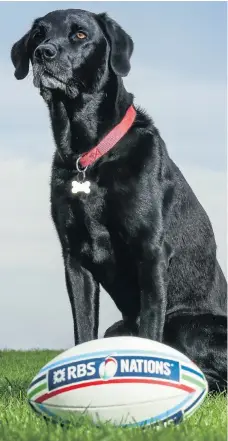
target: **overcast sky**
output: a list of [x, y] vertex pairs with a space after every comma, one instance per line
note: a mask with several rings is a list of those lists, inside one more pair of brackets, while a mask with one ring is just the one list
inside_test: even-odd
[[[56, 9], [77, 7], [95, 12], [108, 12], [132, 37], [135, 43], [131, 73], [125, 80], [126, 88], [135, 94], [135, 102], [145, 108], [152, 116], [168, 148], [170, 154], [182, 171], [209, 215], [214, 228], [218, 249], [218, 259], [224, 271], [226, 270], [226, 53], [226, 4], [221, 2], [24, 2], [4, 3], [0, 2], [0, 82], [1, 86], [0, 113], [0, 196], [1, 205], [0, 226], [0, 278], [1, 282], [0, 305], [0, 348], [65, 348], [73, 346], [73, 323], [65, 283], [60, 246], [49, 213], [49, 192], [50, 166], [54, 148], [48, 115], [45, 104], [32, 84], [32, 74], [23, 81], [16, 81], [10, 59], [10, 48], [29, 28], [34, 19]], [[120, 316], [118, 312], [106, 293], [102, 289], [101, 302], [100, 334]]]

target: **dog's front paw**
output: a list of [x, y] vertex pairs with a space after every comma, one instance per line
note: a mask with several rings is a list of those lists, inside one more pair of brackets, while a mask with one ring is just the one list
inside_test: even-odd
[[105, 339], [107, 337], [126, 336], [138, 336], [138, 327], [137, 323], [130, 323], [123, 320], [121, 320], [115, 323], [107, 329], [104, 335]]

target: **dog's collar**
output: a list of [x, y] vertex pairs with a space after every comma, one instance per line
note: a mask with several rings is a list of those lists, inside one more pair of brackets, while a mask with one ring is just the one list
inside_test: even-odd
[[103, 139], [97, 146], [93, 147], [90, 151], [79, 156], [76, 162], [76, 167], [78, 172], [83, 172], [88, 166], [92, 165], [95, 161], [101, 157], [113, 148], [117, 143], [127, 132], [133, 124], [136, 117], [136, 111], [132, 104], [128, 109], [125, 115], [119, 124], [114, 127]]

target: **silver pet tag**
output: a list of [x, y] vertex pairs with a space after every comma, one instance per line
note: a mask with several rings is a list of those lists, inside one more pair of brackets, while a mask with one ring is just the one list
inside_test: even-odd
[[81, 192], [88, 194], [90, 193], [90, 186], [92, 184], [88, 181], [80, 182], [76, 181], [72, 181], [72, 187], [71, 192], [74, 194]]
[[77, 180], [73, 180], [72, 183], [72, 187], [71, 192], [74, 194], [81, 192], [88, 194], [90, 193], [90, 187], [91, 183], [89, 181], [85, 181], [87, 167], [86, 167], [83, 169], [81, 169], [79, 165], [80, 157], [79, 157], [76, 162], [76, 168], [78, 172], [78, 175]]

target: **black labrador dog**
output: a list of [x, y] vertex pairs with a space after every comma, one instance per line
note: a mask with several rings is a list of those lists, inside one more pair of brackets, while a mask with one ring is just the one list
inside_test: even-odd
[[169, 157], [166, 146], [152, 120], [143, 110], [133, 105], [133, 95], [125, 90], [122, 78], [130, 72], [130, 60], [133, 50], [133, 41], [117, 23], [104, 14], [96, 14], [80, 10], [72, 9], [54, 11], [34, 21], [32, 28], [12, 48], [11, 56], [17, 79], [24, 79], [28, 73], [30, 61], [33, 69], [34, 84], [39, 90], [49, 109], [56, 147], [52, 167], [51, 192], [51, 211], [62, 248], [65, 270], [66, 283], [73, 312], [75, 345], [98, 337], [99, 289], [100, 284], [106, 289], [121, 312], [123, 319], [107, 330], [105, 336], [124, 335], [137, 335], [166, 343], [184, 353], [199, 365], [206, 375], [211, 391], [226, 389], [227, 368], [226, 357], [226, 281], [216, 258], [216, 245], [212, 227], [207, 215], [178, 168]]

